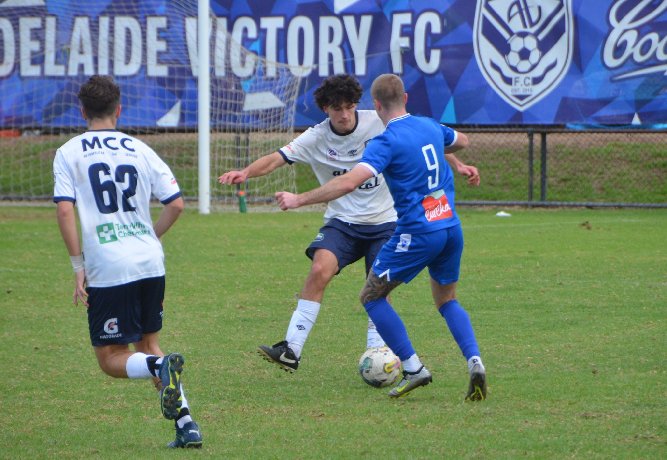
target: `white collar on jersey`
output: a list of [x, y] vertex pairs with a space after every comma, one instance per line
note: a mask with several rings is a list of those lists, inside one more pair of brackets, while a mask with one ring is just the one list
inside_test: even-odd
[[388, 121], [387, 125], [388, 125], [393, 122], [396, 121], [406, 118], [412, 115], [410, 113], [406, 113], [406, 114], [393, 118], [392, 119]]

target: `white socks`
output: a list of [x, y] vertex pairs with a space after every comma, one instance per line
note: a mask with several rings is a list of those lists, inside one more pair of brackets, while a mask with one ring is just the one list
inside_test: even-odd
[[298, 359], [300, 357], [302, 349], [309, 334], [317, 318], [321, 305], [320, 303], [302, 299], [298, 299], [297, 307], [292, 316], [286, 335], [286, 340]]
[[149, 370], [146, 358], [149, 356], [143, 353], [137, 352], [129, 357], [126, 363], [126, 371], [128, 378], [133, 379], [146, 379], [154, 377], [153, 373]]
[[385, 342], [377, 331], [376, 327], [372, 320], [369, 317], [368, 321], [367, 336], [367, 348], [381, 347], [385, 345]]
[[415, 352], [411, 357], [404, 361], [402, 363], [403, 370], [409, 373], [416, 373], [423, 365], [417, 354]]
[[471, 372], [473, 367], [477, 364], [481, 365], [481, 370], [485, 372], [485, 369], [480, 356], [473, 356], [467, 361], [469, 372]]
[[[184, 425], [189, 422], [193, 420], [192, 419], [190, 415], [186, 415], [176, 420], [176, 422], [179, 428], [183, 428]], [[188, 408], [189, 411], [189, 408], [188, 402], [187, 400], [182, 385], [180, 385], [181, 399], [182, 403], [181, 405], [181, 409]]]

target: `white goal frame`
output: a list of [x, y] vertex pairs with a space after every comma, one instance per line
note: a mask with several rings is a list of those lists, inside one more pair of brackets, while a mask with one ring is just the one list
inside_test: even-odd
[[[283, 168], [268, 175], [231, 186], [220, 186], [214, 178], [226, 171], [243, 168], [257, 159], [282, 147], [293, 139], [296, 104], [304, 72], [275, 58], [271, 61], [243, 43], [244, 34], [231, 34], [226, 15], [215, 16], [210, 0], [162, 0], [163, 8], [152, 13], [141, 7], [141, 0], [92, 0], [82, 4], [70, 3], [51, 15], [43, 0], [30, 11], [6, 2], [1, 7], [2, 40], [6, 41], [0, 89], [5, 97], [0, 112], [0, 199], [8, 201], [47, 201], [53, 197], [52, 162], [56, 149], [86, 128], [78, 109], [77, 90], [88, 77], [95, 74], [112, 75], [120, 85], [123, 111], [118, 128], [137, 137], [152, 147], [174, 172], [186, 200], [202, 214], [238, 208], [242, 212], [253, 207], [274, 207], [273, 193], [277, 190], [295, 191], [295, 168]], [[33, 30], [27, 39], [21, 30]]]
[[198, 206], [199, 214], [209, 214], [211, 203], [210, 178], [210, 76], [209, 72], [210, 56], [210, 47], [209, 0], [198, 0], [198, 41], [199, 67], [198, 90]]

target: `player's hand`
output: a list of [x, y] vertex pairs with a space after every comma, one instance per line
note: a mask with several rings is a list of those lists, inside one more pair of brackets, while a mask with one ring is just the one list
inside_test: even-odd
[[246, 174], [242, 171], [229, 171], [218, 177], [218, 182], [221, 184], [230, 184], [228, 185], [236, 184], [244, 183], [247, 179]]
[[88, 295], [85, 289], [85, 285], [86, 281], [85, 276], [85, 270], [82, 270], [75, 273], [75, 287], [73, 295], [73, 303], [76, 307], [80, 300], [82, 304], [87, 307], [89, 306], [87, 300]]
[[478, 170], [476, 167], [468, 165], [461, 165], [458, 172], [467, 177], [467, 181], [469, 185], [476, 186], [480, 185], [480, 178]]
[[275, 197], [281, 210], [285, 211], [289, 209], [294, 209], [300, 206], [297, 195], [289, 192], [276, 192]]

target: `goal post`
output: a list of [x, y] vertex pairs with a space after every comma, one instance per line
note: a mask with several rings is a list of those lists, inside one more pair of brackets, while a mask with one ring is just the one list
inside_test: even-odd
[[76, 95], [81, 84], [94, 74], [112, 74], [121, 87], [122, 114], [117, 128], [143, 139], [171, 166], [189, 205], [197, 205], [202, 214], [237, 206], [239, 191], [244, 193], [249, 206], [269, 203], [277, 190], [296, 190], [294, 168], [282, 168], [265, 177], [255, 178], [236, 188], [218, 184], [216, 178], [225, 171], [245, 167], [248, 163], [283, 146], [293, 138], [295, 109], [302, 74], [283, 63], [269, 61], [235, 41], [227, 29], [229, 18], [215, 16], [207, 0], [158, 0], [150, 3], [137, 0], [89, 0], [85, 2], [64, 2], [57, 10], [48, 10], [44, 0], [35, 0], [28, 9], [0, 3], [0, 37], [3, 47], [0, 59], [0, 137], [0, 154], [0, 200], [50, 200], [53, 191], [52, 164], [55, 150], [69, 138], [85, 129]]
[[198, 44], [199, 66], [198, 91], [198, 208], [200, 214], [209, 214], [211, 201], [210, 164], [210, 78], [209, 69], [210, 63], [209, 48], [209, 0], [198, 0]]

